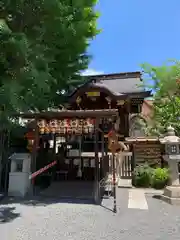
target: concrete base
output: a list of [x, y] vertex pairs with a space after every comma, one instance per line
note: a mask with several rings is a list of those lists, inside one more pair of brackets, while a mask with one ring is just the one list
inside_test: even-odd
[[28, 192], [31, 185], [30, 183], [29, 176], [30, 173], [24, 172], [13, 172], [9, 174], [9, 183], [8, 194], [9, 196], [20, 197], [24, 197], [27, 193]]
[[161, 199], [170, 204], [175, 205], [180, 205], [180, 185], [178, 186], [167, 186], [164, 190], [164, 192], [162, 196], [161, 195]]
[[118, 188], [132, 188], [132, 179], [123, 179], [119, 178], [118, 181]]

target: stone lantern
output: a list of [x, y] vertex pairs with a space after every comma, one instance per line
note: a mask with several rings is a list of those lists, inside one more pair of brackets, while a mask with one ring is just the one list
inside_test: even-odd
[[175, 135], [175, 133], [174, 128], [170, 127], [168, 127], [167, 132], [167, 136], [161, 139], [160, 140], [161, 144], [164, 144], [165, 146], [165, 154], [164, 158], [168, 163], [170, 171], [170, 175], [171, 185], [166, 187], [162, 196], [162, 199], [171, 204], [176, 204], [180, 205], [180, 184], [179, 177], [178, 164], [180, 161], [180, 138]]

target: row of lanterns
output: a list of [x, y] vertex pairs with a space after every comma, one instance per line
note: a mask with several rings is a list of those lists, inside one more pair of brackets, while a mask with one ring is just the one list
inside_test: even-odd
[[69, 133], [81, 133], [83, 132], [88, 133], [93, 131], [94, 129], [94, 120], [92, 119], [67, 119], [59, 120], [53, 119], [55, 120], [46, 121], [48, 120], [40, 120], [38, 123], [39, 130], [40, 134], [44, 134], [53, 133], [53, 134], [58, 133], [62, 134]]
[[[94, 119], [89, 119], [76, 119], [52, 120], [48, 121], [46, 120], [42, 120], [38, 121], [38, 126], [40, 135], [41, 134], [46, 134], [53, 133], [53, 134], [57, 133], [61, 134], [72, 133], [78, 134], [85, 133], [92, 133], [94, 129], [94, 123], [95, 123]], [[35, 133], [33, 130], [32, 132], [28, 132], [25, 136], [27, 138], [28, 142], [28, 147], [29, 151], [32, 151], [34, 141], [35, 137]]]

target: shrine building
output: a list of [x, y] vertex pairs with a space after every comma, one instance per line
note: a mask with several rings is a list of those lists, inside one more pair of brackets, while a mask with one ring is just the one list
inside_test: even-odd
[[109, 74], [91, 76], [87, 77], [87, 82], [80, 86], [68, 95], [68, 101], [65, 105], [66, 110], [36, 113], [25, 113], [17, 115], [23, 119], [29, 119], [27, 136], [28, 142], [28, 148], [32, 156], [30, 172], [34, 173], [56, 160], [56, 164], [52, 168], [39, 174], [35, 179], [33, 184], [38, 185], [47, 185], [47, 191], [44, 191], [46, 195], [52, 196], [58, 192], [60, 197], [73, 197], [71, 196], [86, 198], [88, 196], [97, 202], [101, 194], [100, 184], [107, 174], [112, 172], [110, 152], [108, 148], [108, 143], [104, 136], [113, 129], [119, 134], [119, 140], [123, 141], [128, 137], [134, 134], [132, 128], [134, 119], [140, 115], [145, 98], [151, 95], [150, 91], [146, 91], [142, 86], [141, 72], [127, 72], [129, 73]]
[[97, 75], [88, 77], [88, 81], [69, 94], [69, 109], [77, 110], [78, 109], [86, 109], [90, 110], [97, 109], [118, 109], [119, 115], [117, 122], [119, 130], [118, 130], [123, 140], [127, 137], [131, 136], [133, 124], [134, 124], [135, 116], [138, 117], [142, 116], [145, 122], [147, 119], [141, 114], [147, 104], [147, 101], [144, 101], [144, 99], [151, 96], [151, 91], [146, 91], [142, 85], [142, 76], [141, 72], [127, 72], [129, 73], [109, 74]]

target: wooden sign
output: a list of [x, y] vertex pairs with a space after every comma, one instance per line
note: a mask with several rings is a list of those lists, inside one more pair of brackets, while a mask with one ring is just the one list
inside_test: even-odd
[[152, 165], [156, 164], [160, 164], [161, 160], [161, 145], [159, 143], [143, 142], [136, 142], [138, 143], [134, 144], [134, 152], [135, 160], [136, 164], [142, 164], [147, 162], [148, 164]]
[[87, 97], [99, 97], [100, 96], [100, 92], [86, 92]]

